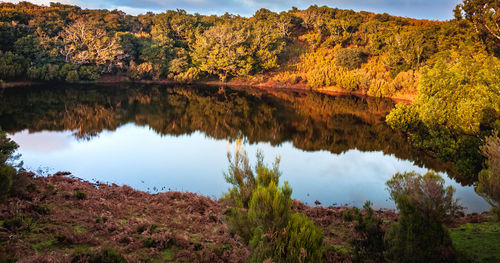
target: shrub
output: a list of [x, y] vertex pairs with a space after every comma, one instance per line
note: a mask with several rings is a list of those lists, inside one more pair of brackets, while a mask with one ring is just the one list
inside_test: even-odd
[[79, 200], [83, 200], [87, 198], [87, 196], [86, 192], [85, 192], [82, 190], [77, 190], [75, 193], [75, 198], [77, 198]]
[[18, 147], [16, 143], [6, 136], [6, 133], [0, 129], [0, 201], [4, 200], [8, 195], [11, 189], [13, 182], [13, 178], [16, 173], [16, 171], [12, 166], [7, 163], [9, 160], [13, 158], [13, 154]]
[[79, 76], [77, 71], [76, 70], [72, 70], [68, 72], [66, 76], [66, 81], [71, 82], [75, 82], [79, 81]]
[[365, 262], [369, 260], [373, 262], [384, 262], [383, 251], [384, 253], [384, 232], [382, 228], [382, 220], [374, 214], [374, 212], [371, 206], [371, 202], [367, 201], [363, 206], [364, 214], [358, 208], [354, 208], [352, 213], [349, 209], [344, 214], [344, 221], [355, 221], [354, 229], [357, 237], [351, 240], [354, 250], [354, 262]]
[[315, 226], [313, 221], [308, 219], [306, 215], [297, 213], [291, 215], [287, 225], [280, 232], [274, 233], [265, 233], [262, 227], [255, 228], [253, 239], [249, 242], [253, 250], [250, 258], [250, 262], [263, 262], [267, 259], [271, 259], [275, 262], [322, 262], [322, 250], [323, 234], [321, 230]]
[[292, 190], [286, 183], [280, 190], [275, 183], [271, 181], [267, 186], [260, 185], [254, 192], [250, 201], [248, 214], [249, 220], [254, 226], [260, 226], [269, 231], [277, 231], [285, 227], [290, 216], [291, 204], [291, 196]]
[[279, 247], [282, 254], [281, 255], [285, 262], [297, 262], [297, 258], [301, 262], [320, 262], [322, 258], [321, 247], [322, 249], [323, 234], [321, 230], [316, 226], [312, 220], [308, 219], [306, 215], [300, 213], [296, 213], [291, 215], [290, 219], [284, 232], [285, 234], [280, 235], [281, 240], [278, 240]]
[[457, 200], [453, 199], [454, 189], [450, 186], [444, 189], [444, 180], [438, 175], [430, 171], [423, 176], [413, 172], [403, 174], [397, 173], [392, 179], [387, 182], [388, 187], [391, 192], [391, 198], [395, 201], [400, 214], [398, 222], [392, 225], [384, 237], [387, 249], [385, 255], [390, 261], [403, 262], [452, 262], [456, 261], [455, 253], [448, 230], [443, 224], [443, 221], [447, 215], [455, 213], [460, 208], [457, 204]]
[[386, 117], [386, 122], [390, 125], [392, 129], [399, 130], [403, 132], [408, 132], [415, 129], [418, 125], [419, 121], [418, 114], [414, 108], [410, 105], [403, 103], [398, 103], [395, 107]]
[[24, 69], [22, 63], [21, 64], [22, 57], [21, 57], [10, 52], [7, 52], [3, 54], [0, 51], [0, 79], [6, 80], [10, 80], [15, 79], [21, 77], [24, 72]]
[[199, 79], [200, 70], [192, 67], [193, 68], [190, 68], [185, 72], [180, 73], [174, 76], [174, 80], [179, 82], [190, 83], [198, 79]]
[[368, 56], [364, 50], [360, 48], [343, 48], [338, 50], [335, 54], [335, 63], [339, 66], [344, 67], [350, 70], [352, 70], [361, 66], [361, 64], [365, 63]]
[[480, 148], [484, 156], [488, 158], [486, 162], [487, 166], [487, 169], [483, 169], [478, 176], [478, 181], [476, 186], [476, 192], [480, 195], [492, 206], [492, 210], [497, 220], [500, 220], [500, 138], [495, 134], [490, 136], [485, 139], [485, 145]]
[[80, 80], [87, 80], [91, 81], [98, 80], [100, 77], [100, 71], [98, 67], [96, 66], [91, 65], [87, 66], [81, 66], [78, 71], [78, 75]]
[[235, 154], [233, 159], [228, 153], [228, 158], [230, 162], [229, 171], [225, 175], [226, 181], [232, 184], [233, 188], [225, 195], [225, 199], [231, 206], [225, 213], [229, 228], [252, 246], [251, 262], [261, 262], [270, 258], [275, 262], [294, 262], [298, 259], [303, 259], [303, 262], [318, 262], [321, 258], [322, 232], [305, 215], [291, 214], [291, 198], [292, 190], [285, 181], [283, 188], [278, 188], [280, 174], [278, 157], [272, 169], [266, 166], [263, 161], [263, 155], [258, 151], [257, 156], [257, 163], [253, 171], [250, 167], [246, 153], [238, 140]]
[[400, 72], [394, 79], [392, 85], [393, 85], [395, 90], [399, 91], [399, 90], [412, 92], [416, 92], [417, 90], [418, 83], [420, 79], [420, 75], [419, 71], [418, 71], [408, 70], [410, 71]]

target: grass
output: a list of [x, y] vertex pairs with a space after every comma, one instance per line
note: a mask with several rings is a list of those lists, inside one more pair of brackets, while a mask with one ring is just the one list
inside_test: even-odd
[[481, 263], [500, 262], [500, 222], [486, 222], [484, 223], [469, 223], [450, 230], [451, 237], [454, 245], [457, 250], [467, 255], [475, 262]]
[[34, 249], [39, 252], [43, 251], [49, 248], [52, 248], [55, 243], [57, 242], [55, 238], [50, 238], [52, 239], [49, 239], [36, 243], [32, 245], [33, 249]]

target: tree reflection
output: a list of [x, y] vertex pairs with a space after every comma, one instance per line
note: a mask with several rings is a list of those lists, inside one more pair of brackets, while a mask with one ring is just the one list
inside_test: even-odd
[[[146, 125], [161, 135], [182, 135], [200, 131], [213, 138], [233, 141], [243, 135], [250, 143], [265, 142], [276, 145], [289, 141], [297, 148], [308, 151], [325, 150], [335, 154], [340, 154], [352, 149], [363, 151], [381, 151], [387, 154], [394, 154], [397, 158], [413, 161], [416, 165], [439, 171], [446, 171], [449, 175], [456, 176], [450, 164], [443, 163], [412, 147], [403, 136], [396, 133], [385, 124], [385, 116], [395, 104], [390, 100], [376, 99], [351, 96], [335, 96], [303, 91], [265, 91], [247, 88], [224, 88], [204, 86], [171, 86], [130, 84], [117, 86], [78, 85], [49, 87], [32, 87], [5, 89], [0, 94], [0, 127], [9, 132], [15, 132], [27, 129], [31, 132], [46, 130], [60, 131], [69, 130], [74, 131], [74, 136], [80, 139], [89, 140], [104, 130], [114, 130], [125, 123], [134, 123], [138, 125]], [[463, 184], [473, 183], [463, 178], [457, 178]]]

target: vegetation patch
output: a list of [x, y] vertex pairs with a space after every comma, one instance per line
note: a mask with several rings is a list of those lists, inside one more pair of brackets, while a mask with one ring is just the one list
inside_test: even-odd
[[468, 223], [455, 228], [451, 229], [450, 234], [454, 245], [457, 250], [468, 257], [474, 262], [483, 263], [491, 263], [500, 261], [500, 222], [485, 222], [483, 223]]

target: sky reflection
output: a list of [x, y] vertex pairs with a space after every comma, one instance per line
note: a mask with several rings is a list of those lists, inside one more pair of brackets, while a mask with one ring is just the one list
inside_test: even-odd
[[[20, 146], [19, 150], [27, 168], [34, 170], [49, 167], [51, 173], [58, 171], [70, 171], [77, 177], [87, 180], [129, 185], [134, 188], [153, 192], [155, 187], [160, 191], [175, 190], [193, 192], [217, 198], [230, 186], [224, 181], [223, 174], [227, 167], [226, 153], [233, 148], [233, 144], [227, 140], [217, 140], [206, 136], [200, 132], [178, 136], [161, 136], [146, 126], [140, 126], [130, 123], [120, 127], [115, 131], [105, 131], [88, 141], [76, 139], [71, 131], [58, 132], [54, 131], [44, 131], [30, 134], [27, 130], [10, 135]], [[271, 163], [276, 155], [281, 155], [282, 181], [287, 180], [293, 189], [293, 197], [312, 205], [316, 199], [326, 206], [346, 204], [360, 206], [367, 200], [373, 201], [375, 208], [393, 208], [394, 204], [389, 198], [385, 183], [394, 173], [414, 170], [423, 174], [427, 169], [417, 167], [410, 161], [398, 159], [392, 155], [385, 155], [381, 152], [364, 152], [354, 149], [338, 155], [325, 151], [308, 152], [295, 148], [289, 141], [278, 146], [272, 146], [268, 143], [259, 143], [245, 146], [253, 164], [255, 160], [255, 153], [259, 148], [264, 152], [266, 162]], [[476, 194], [472, 187], [463, 187], [445, 176], [447, 184], [453, 185], [457, 190], [456, 196], [461, 199], [461, 203], [468, 208], [468, 212], [477, 212], [489, 209], [487, 203]]]

